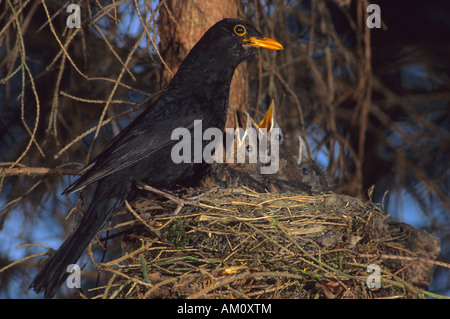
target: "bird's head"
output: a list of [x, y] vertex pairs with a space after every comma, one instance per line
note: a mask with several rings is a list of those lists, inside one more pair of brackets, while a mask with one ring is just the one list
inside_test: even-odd
[[262, 35], [253, 25], [246, 21], [238, 19], [226, 18], [218, 22], [208, 30], [197, 44], [193, 51], [200, 52], [204, 54], [211, 54], [211, 56], [218, 57], [234, 62], [236, 66], [255, 52], [258, 47], [274, 50], [282, 50], [283, 46], [278, 42]]

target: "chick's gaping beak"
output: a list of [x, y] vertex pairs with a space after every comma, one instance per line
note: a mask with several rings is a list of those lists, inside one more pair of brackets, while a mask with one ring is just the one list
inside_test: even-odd
[[256, 47], [260, 47], [273, 50], [282, 50], [284, 49], [282, 45], [278, 42], [272, 39], [265, 37], [260, 38], [256, 37], [251, 37], [243, 40], [246, 42], [246, 45]]
[[266, 128], [269, 133], [274, 126], [274, 114], [275, 116], [274, 109], [274, 100], [272, 99], [270, 106], [264, 117], [258, 125], [259, 128]]

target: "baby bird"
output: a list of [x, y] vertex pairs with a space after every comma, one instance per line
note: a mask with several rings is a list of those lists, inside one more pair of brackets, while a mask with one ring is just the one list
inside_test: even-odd
[[213, 163], [201, 183], [204, 187], [218, 186], [224, 188], [231, 187], [246, 186], [258, 192], [266, 191], [283, 193], [290, 192], [307, 195], [328, 190], [325, 176], [315, 162], [304, 154], [297, 162], [286, 146], [286, 140], [276, 120], [273, 100], [268, 110], [262, 121], [257, 125], [247, 112], [237, 112], [235, 119], [235, 136], [232, 147], [227, 147], [227, 163]]
[[307, 184], [310, 185], [313, 192], [326, 192], [330, 191], [327, 179], [324, 173], [315, 161], [310, 157], [305, 144], [304, 140], [299, 136], [298, 138], [299, 142], [299, 153], [298, 157], [297, 162], [298, 167], [302, 174], [303, 178], [302, 180]]
[[279, 159], [280, 163], [277, 178], [284, 180], [298, 180], [311, 187], [311, 192], [316, 193], [325, 192], [329, 191], [327, 180], [322, 170], [309, 155], [306, 148], [305, 142], [299, 136], [300, 146], [299, 156], [297, 160], [295, 158], [288, 150], [285, 134], [280, 127], [276, 118], [276, 114], [274, 101], [272, 100], [269, 108], [261, 122], [258, 125], [259, 128], [265, 128], [269, 134], [275, 134], [279, 144]]

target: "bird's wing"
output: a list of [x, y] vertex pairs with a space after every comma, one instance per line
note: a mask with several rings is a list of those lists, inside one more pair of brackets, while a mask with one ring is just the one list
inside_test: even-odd
[[177, 141], [171, 139], [172, 131], [176, 128], [185, 128], [192, 132], [194, 128], [194, 120], [201, 119], [205, 115], [196, 113], [188, 115], [171, 121], [153, 121], [149, 123], [142, 121], [137, 122], [135, 125], [131, 124], [112, 140], [108, 144], [102, 152], [87, 165], [84, 169], [80, 171], [81, 177], [66, 189], [62, 194], [68, 194], [80, 190], [86, 186], [116, 172], [121, 170], [141, 160], [161, 148]]

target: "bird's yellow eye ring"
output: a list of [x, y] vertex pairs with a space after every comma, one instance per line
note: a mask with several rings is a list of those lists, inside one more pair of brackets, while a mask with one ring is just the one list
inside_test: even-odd
[[238, 36], [242, 36], [246, 33], [246, 29], [243, 25], [239, 24], [234, 27], [234, 31]]

